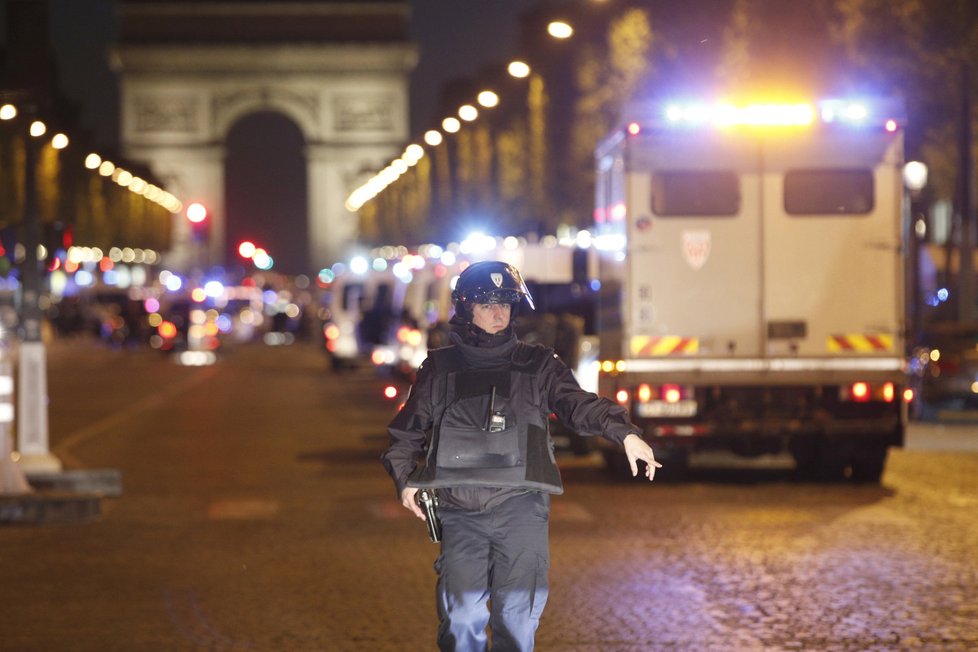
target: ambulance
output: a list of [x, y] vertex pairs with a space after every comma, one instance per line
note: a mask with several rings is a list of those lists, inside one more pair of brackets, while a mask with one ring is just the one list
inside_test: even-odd
[[[630, 104], [621, 123], [596, 149], [596, 202], [593, 233], [599, 250], [597, 328], [600, 350], [599, 392], [627, 407], [669, 472], [680, 473], [697, 460], [785, 460], [805, 477], [878, 483], [890, 447], [903, 445], [908, 400], [905, 341], [905, 196], [902, 180], [905, 116], [900, 101], [886, 98], [767, 104], [650, 101]], [[610, 464], [621, 457], [617, 451], [605, 451]]]

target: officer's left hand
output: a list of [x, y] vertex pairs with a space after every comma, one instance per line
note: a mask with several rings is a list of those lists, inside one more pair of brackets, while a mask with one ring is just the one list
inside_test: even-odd
[[638, 472], [637, 460], [643, 460], [647, 465], [645, 474], [651, 482], [654, 478], [655, 470], [663, 466], [655, 460], [653, 451], [650, 445], [644, 441], [641, 437], [633, 433], [626, 436], [623, 443], [633, 477], [637, 476]]

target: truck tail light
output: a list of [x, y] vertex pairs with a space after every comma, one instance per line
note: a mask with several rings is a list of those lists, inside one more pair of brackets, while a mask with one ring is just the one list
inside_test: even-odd
[[[846, 386], [840, 387], [839, 393], [841, 401], [863, 403], [874, 401], [892, 403], [897, 399], [899, 389], [892, 381], [874, 385], [864, 381], [858, 381]], [[899, 394], [906, 401], [912, 400], [914, 390], [908, 389]], [[907, 398], [907, 391], [910, 391], [910, 399]]]
[[895, 395], [895, 390], [894, 386], [892, 382], [888, 382], [883, 385], [882, 390], [882, 397], [885, 402], [889, 403], [893, 402]]
[[905, 403], [911, 403], [915, 396], [915, 391], [911, 388], [906, 388], [903, 392], [903, 399]]
[[857, 402], [867, 402], [870, 398], [870, 394], [869, 385], [864, 382], [856, 382], [851, 385], [850, 390], [851, 399]]
[[637, 399], [641, 402], [648, 402], [652, 397], [653, 392], [651, 388], [648, 384], [642, 383], [638, 388], [636, 393]]
[[682, 392], [680, 387], [676, 385], [664, 385], [662, 388], [662, 398], [668, 403], [677, 403], [682, 397]]

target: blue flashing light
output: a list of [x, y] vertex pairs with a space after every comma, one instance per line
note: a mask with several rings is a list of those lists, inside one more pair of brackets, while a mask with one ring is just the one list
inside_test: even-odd
[[892, 133], [905, 123], [904, 109], [900, 103], [891, 98], [879, 98], [874, 100], [864, 99], [826, 99], [815, 102], [736, 104], [725, 102], [673, 102], [660, 106], [658, 111], [651, 114], [640, 109], [635, 115], [655, 116], [665, 124], [674, 127], [698, 127], [711, 126], [720, 128], [746, 126], [751, 127], [803, 127], [818, 123], [846, 125], [854, 127], [878, 127]]

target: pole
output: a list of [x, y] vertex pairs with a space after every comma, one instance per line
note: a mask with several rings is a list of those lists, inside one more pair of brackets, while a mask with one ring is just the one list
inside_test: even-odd
[[976, 212], [975, 171], [972, 141], [970, 87], [970, 66], [963, 62], [961, 66], [961, 118], [959, 145], [959, 202], [960, 222], [958, 300], [958, 316], [960, 322], [971, 322], [975, 320], [978, 309], [978, 296], [976, 296], [976, 280], [973, 259]]
[[[62, 470], [61, 462], [50, 453], [47, 405], [46, 355], [41, 333], [42, 314], [39, 303], [41, 280], [38, 265], [37, 251], [40, 243], [40, 226], [38, 218], [36, 176], [38, 141], [28, 134], [25, 141], [24, 197], [24, 259], [21, 278], [21, 342], [18, 375], [18, 448], [21, 454], [20, 465], [26, 471], [57, 472]], [[27, 124], [33, 120], [27, 112]]]

